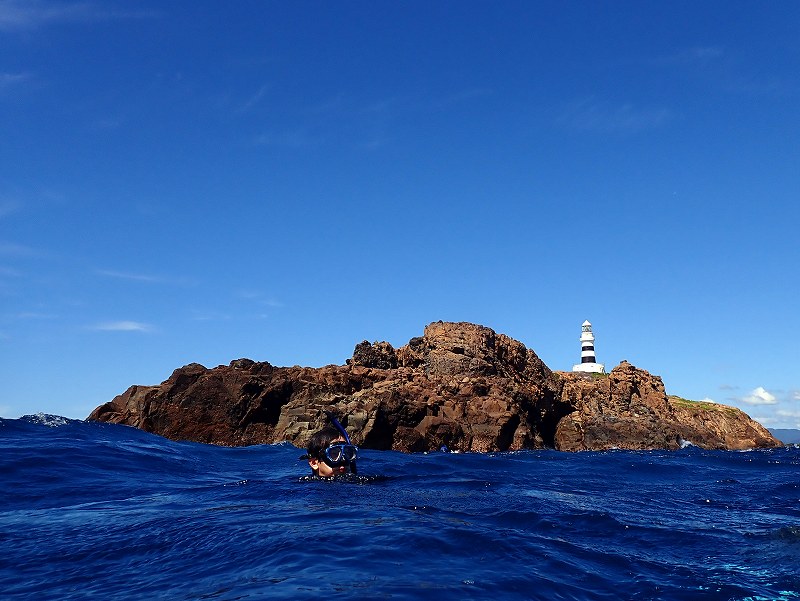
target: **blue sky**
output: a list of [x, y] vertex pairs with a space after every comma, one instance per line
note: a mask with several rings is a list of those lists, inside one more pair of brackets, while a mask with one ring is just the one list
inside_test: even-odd
[[386, 340], [399, 347], [434, 320], [471, 321], [510, 335], [534, 350], [553, 369], [568, 370], [579, 358], [580, 323], [594, 323], [598, 359], [610, 368], [624, 359], [663, 378], [669, 394], [733, 404], [770, 427], [800, 427], [800, 375], [797, 358], [800, 160], [800, 3], [794, 2], [251, 2], [0, 1], [0, 416], [11, 417], [42, 411], [80, 418], [134, 384], [156, 384], [190, 361], [212, 367], [242, 357], [284, 365], [342, 364], [360, 340]]

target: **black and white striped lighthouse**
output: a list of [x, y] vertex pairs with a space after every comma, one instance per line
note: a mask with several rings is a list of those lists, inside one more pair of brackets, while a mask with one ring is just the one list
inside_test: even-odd
[[594, 344], [595, 339], [592, 330], [592, 324], [587, 320], [582, 323], [582, 330], [580, 339], [581, 345], [581, 363], [573, 366], [573, 372], [605, 373], [605, 369], [604, 364], [600, 364], [596, 362], [596, 358]]

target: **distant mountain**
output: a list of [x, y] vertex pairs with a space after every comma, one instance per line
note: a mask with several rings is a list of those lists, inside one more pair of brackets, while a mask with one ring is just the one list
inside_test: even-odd
[[772, 434], [784, 444], [800, 444], [800, 430], [796, 429], [769, 429]]

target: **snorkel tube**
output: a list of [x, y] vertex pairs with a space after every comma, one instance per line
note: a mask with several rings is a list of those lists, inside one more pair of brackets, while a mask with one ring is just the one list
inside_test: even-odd
[[[352, 445], [350, 438], [346, 430], [332, 412], [327, 410], [323, 410], [333, 426], [341, 433], [345, 440], [348, 445]], [[355, 460], [347, 463], [347, 465], [351, 473], [355, 474], [357, 473], [357, 469]]]
[[347, 444], [352, 444], [348, 434], [345, 429], [332, 412], [324, 409], [324, 412], [331, 422], [334, 427], [340, 432], [345, 439]]

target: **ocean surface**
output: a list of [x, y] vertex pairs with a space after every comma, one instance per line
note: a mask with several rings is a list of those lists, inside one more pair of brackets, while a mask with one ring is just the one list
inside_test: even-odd
[[553, 600], [681, 599], [800, 600], [800, 449], [795, 447], [747, 452], [712, 452], [690, 447], [676, 452], [584, 452], [533, 451], [489, 454], [416, 454], [363, 450], [357, 477], [338, 481], [311, 480], [300, 450], [288, 444], [233, 448], [174, 442], [128, 427], [39, 416], [0, 421], [0, 600], [74, 600], [432, 599]]

